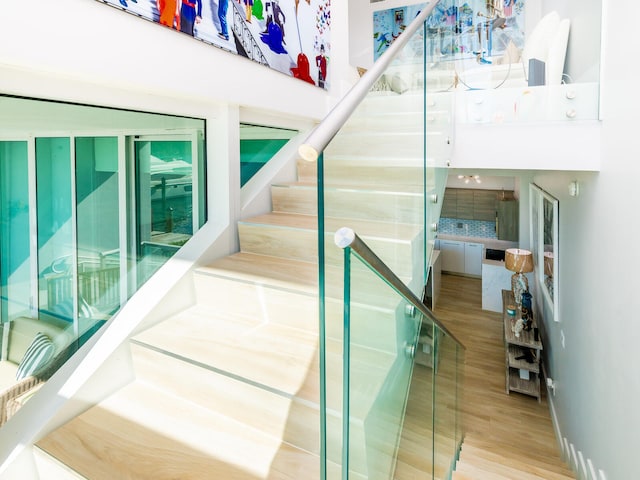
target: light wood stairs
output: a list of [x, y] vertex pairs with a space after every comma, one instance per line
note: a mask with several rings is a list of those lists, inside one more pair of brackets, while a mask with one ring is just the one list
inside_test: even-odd
[[[146, 330], [129, 340], [136, 380], [37, 442], [40, 462], [57, 464], [46, 471], [67, 470], [70, 478], [107, 479], [319, 479], [319, 413], [317, 235], [315, 164], [299, 163], [298, 182], [272, 186], [273, 212], [241, 221], [238, 225], [241, 251], [193, 271], [194, 305]], [[333, 232], [344, 225], [352, 228], [409, 284], [416, 277], [412, 260], [422, 245], [422, 233], [414, 211], [423, 198], [413, 185], [421, 180], [420, 166], [412, 166], [406, 148], [399, 166], [393, 167], [394, 157], [376, 156], [377, 166], [368, 164], [359, 146], [379, 142], [380, 131], [370, 127], [368, 136], [356, 132], [359, 143], [342, 139], [325, 158], [328, 182], [326, 214], [327, 283], [327, 346], [328, 468], [332, 479], [339, 475], [342, 392], [342, 251], [333, 245]], [[388, 437], [398, 439], [401, 411], [386, 418], [379, 410], [379, 396], [393, 384], [400, 342], [395, 317], [402, 308], [397, 297], [365, 268], [355, 266], [353, 284], [367, 282], [367, 288], [354, 288], [351, 367], [352, 431], [351, 479], [377, 478], [378, 472], [392, 473], [395, 442], [372, 442], [365, 439], [365, 431], [389, 429]], [[346, 160], [355, 149], [355, 161]]]
[[574, 480], [576, 475], [556, 456], [546, 457], [523, 454], [520, 450], [515, 450], [508, 445], [496, 445], [495, 441], [488, 442], [479, 437], [469, 436], [464, 439], [459, 459], [452, 477], [453, 480]]

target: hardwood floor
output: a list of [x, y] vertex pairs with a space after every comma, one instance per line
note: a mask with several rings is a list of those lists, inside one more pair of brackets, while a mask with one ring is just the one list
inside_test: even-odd
[[[481, 310], [481, 280], [443, 274], [441, 295], [435, 314], [466, 347], [464, 367], [464, 388], [461, 402], [464, 426], [464, 440], [461, 460], [454, 478], [490, 479], [575, 478], [570, 470], [561, 462], [545, 396], [539, 404], [535, 398], [515, 393], [505, 394], [504, 345], [502, 335], [501, 314]], [[445, 478], [449, 467], [446, 455], [456, 440], [442, 428], [452, 421], [453, 393], [447, 398], [447, 379], [452, 372], [437, 372], [446, 379], [436, 379], [436, 434], [431, 437], [429, 408], [431, 391], [431, 369], [417, 365], [414, 374], [396, 472], [395, 480], [407, 480], [422, 478], [432, 467], [432, 459], [426, 454], [434, 441], [436, 452], [434, 466], [435, 478]]]

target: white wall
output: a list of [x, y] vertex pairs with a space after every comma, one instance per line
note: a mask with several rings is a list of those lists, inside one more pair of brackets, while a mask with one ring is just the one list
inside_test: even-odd
[[[634, 0], [623, 0], [610, 4], [614, 9], [606, 13], [605, 40], [602, 86], [603, 113], [602, 172], [576, 174], [555, 172], [535, 175], [535, 182], [559, 199], [560, 232], [559, 276], [560, 323], [546, 321], [547, 335], [544, 348], [549, 375], [557, 381], [556, 395], [552, 397], [562, 435], [606, 474], [609, 480], [635, 478], [640, 470], [636, 447], [640, 444], [640, 415], [637, 404], [640, 393], [639, 355], [640, 325], [637, 313], [640, 307], [639, 282], [635, 273], [640, 266], [640, 249], [634, 248], [640, 233], [638, 218], [640, 165], [640, 144], [637, 140], [637, 116], [632, 105], [640, 105], [640, 92], [630, 66], [628, 51], [620, 47], [636, 42], [635, 31], [640, 13], [640, 4]], [[569, 197], [568, 183], [577, 179], [580, 185], [580, 196]], [[561, 341], [562, 333], [565, 338], [564, 348]]]
[[[565, 71], [571, 78], [573, 82], [590, 82], [599, 80], [601, 31], [601, 22], [602, 0], [541, 0], [541, 11], [546, 12], [556, 9], [562, 18], [568, 18], [572, 21], [565, 63]], [[625, 15], [624, 10], [620, 8], [619, 13]]]

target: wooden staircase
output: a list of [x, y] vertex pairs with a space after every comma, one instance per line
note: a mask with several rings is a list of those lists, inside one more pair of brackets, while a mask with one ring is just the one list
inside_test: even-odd
[[[273, 212], [238, 222], [241, 251], [195, 270], [192, 276], [196, 300], [193, 306], [160, 322], [129, 340], [136, 380], [37, 442], [40, 462], [56, 462], [56, 471], [67, 470], [69, 477], [47, 477], [46, 468], [41, 469], [41, 478], [134, 479], [319, 479], [319, 417], [317, 221], [315, 199], [315, 165], [299, 163], [299, 183], [273, 185]], [[327, 189], [326, 249], [327, 255], [327, 362], [328, 454], [330, 478], [338, 478], [341, 446], [342, 372], [342, 251], [333, 245], [333, 232], [344, 225], [352, 228], [409, 284], [414, 276], [413, 256], [423, 246], [421, 228], [413, 221], [415, 204], [423, 200], [413, 184], [421, 179], [420, 166], [404, 165], [395, 169], [388, 166], [346, 162], [348, 141], [338, 152], [325, 157], [327, 175], [333, 185]], [[354, 292], [351, 375], [352, 385], [351, 479], [376, 478], [369, 475], [371, 468], [392, 471], [394, 442], [370, 444], [365, 438], [365, 428], [371, 428], [375, 400], [392, 378], [398, 352], [396, 316], [398, 300], [381, 281]], [[371, 272], [355, 267], [353, 282], [370, 281]], [[399, 425], [387, 422], [391, 436], [397, 438]], [[390, 221], [399, 208], [401, 221]], [[387, 428], [383, 421], [374, 424], [375, 428]]]
[[464, 439], [459, 459], [452, 477], [453, 480], [574, 480], [575, 476], [573, 472], [561, 463], [557, 457], [542, 457], [533, 455], [527, 456], [518, 451], [514, 452], [508, 445], [503, 445], [498, 448], [494, 442], [489, 443], [480, 438], [469, 436]]

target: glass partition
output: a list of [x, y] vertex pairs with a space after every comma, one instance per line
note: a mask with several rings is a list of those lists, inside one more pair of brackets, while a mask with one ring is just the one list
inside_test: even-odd
[[[445, 185], [453, 137], [453, 94], [447, 90], [455, 81], [454, 71], [440, 65], [441, 56], [432, 51], [430, 32], [423, 24], [393, 60], [318, 159], [318, 212], [319, 220], [322, 336], [326, 343], [339, 342], [343, 347], [343, 384], [329, 378], [336, 372], [327, 372], [326, 384], [327, 412], [327, 463], [341, 465], [341, 472], [329, 468], [327, 478], [362, 478], [379, 479], [402, 478], [399, 472], [405, 465], [405, 475], [412, 468], [420, 468], [430, 479], [433, 474], [433, 325], [421, 324], [421, 318], [406, 300], [358, 259], [352, 261], [333, 241], [334, 233], [342, 227], [353, 229], [416, 297], [422, 297]], [[408, 411], [419, 434], [410, 440], [402, 439], [413, 427], [404, 428]], [[342, 399], [341, 422], [336, 421], [337, 399]], [[418, 347], [423, 355], [417, 369], [413, 358]], [[452, 444], [450, 459], [454, 457], [455, 423], [451, 432]], [[336, 272], [348, 272], [347, 283], [338, 277]], [[419, 449], [419, 467], [415, 467], [415, 449]], [[412, 390], [420, 400], [408, 400]], [[407, 23], [414, 17], [408, 14]]]
[[457, 456], [457, 437], [458, 433], [457, 424], [459, 414], [458, 409], [458, 362], [457, 354], [459, 346], [453, 339], [435, 327], [435, 336], [434, 401], [433, 415], [434, 423], [434, 478], [450, 478]]
[[135, 138], [135, 170], [136, 234], [137, 282], [139, 287], [192, 236], [194, 229], [194, 213], [193, 194], [194, 190], [193, 153], [195, 149], [191, 138], [166, 140]]
[[[341, 437], [346, 447], [342, 451], [342, 478], [394, 479], [433, 478], [450, 478], [458, 456], [463, 434], [461, 404], [464, 348], [416, 307], [419, 300], [409, 292], [410, 298], [397, 286], [398, 278], [391, 278], [384, 267], [377, 267], [379, 259], [357, 240], [344, 249], [344, 300], [342, 331], [333, 333], [342, 340], [344, 357]], [[334, 461], [338, 456], [337, 445], [330, 444], [328, 460]], [[337, 437], [336, 425], [332, 425], [330, 436]], [[337, 406], [329, 404], [329, 410], [334, 412]]]
[[74, 281], [74, 272], [76, 265], [74, 245], [74, 228], [72, 216], [72, 206], [71, 143], [69, 138], [36, 138], [36, 184], [38, 264], [38, 289], [39, 313], [72, 323], [77, 313], [77, 308]]
[[[15, 370], [16, 394], [30, 391], [51, 375], [81, 345], [120, 308], [151, 275], [182, 246], [205, 221], [204, 120], [0, 96], [0, 268], [0, 318], [2, 326], [1, 347], [3, 365]], [[43, 342], [48, 353], [36, 364], [23, 361], [27, 348]], [[12, 403], [16, 408], [31, 395], [24, 395]], [[3, 388], [13, 386], [11, 372]], [[2, 411], [0, 425], [7, 419]]]
[[32, 296], [35, 280], [31, 274], [32, 266], [30, 259], [30, 226], [28, 156], [28, 141], [2, 141], [0, 145], [0, 289], [0, 317], [3, 323], [22, 315], [29, 315], [31, 308], [30, 300]]
[[240, 124], [240, 151], [241, 173], [241, 186], [243, 186], [277, 153], [286, 143], [298, 133], [296, 130], [285, 129], [248, 124]]
[[85, 331], [97, 320], [104, 320], [120, 308], [122, 301], [121, 295], [120, 228], [120, 208], [118, 174], [118, 137], [76, 137], [75, 142], [77, 233], [77, 271], [78, 297], [80, 308], [78, 314], [79, 320], [87, 324], [80, 327], [80, 331]]

